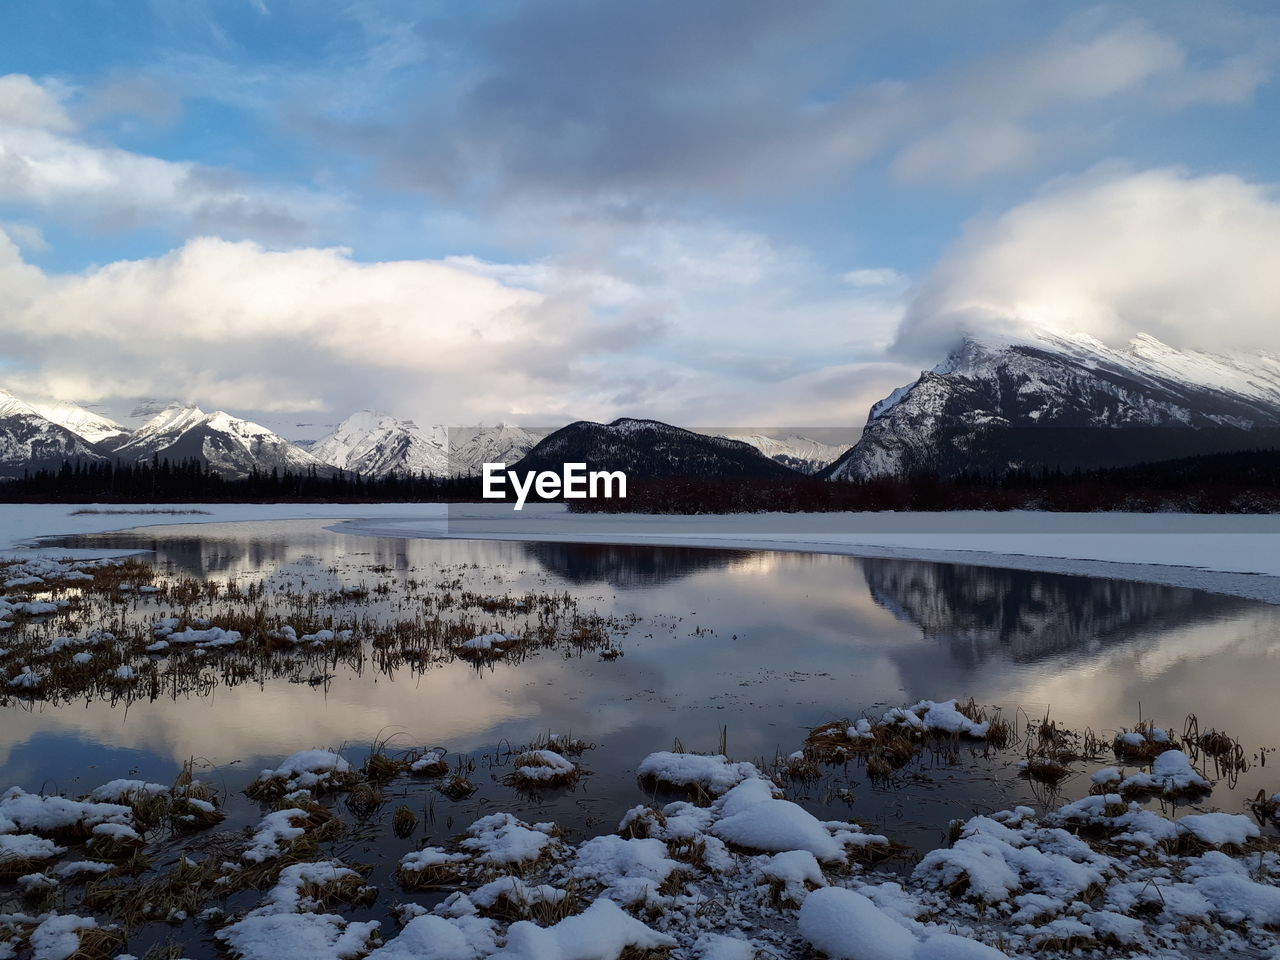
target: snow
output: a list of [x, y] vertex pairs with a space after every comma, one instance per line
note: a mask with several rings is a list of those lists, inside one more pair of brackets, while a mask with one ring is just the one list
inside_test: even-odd
[[351, 772], [350, 763], [332, 751], [320, 749], [312, 749], [295, 753], [289, 757], [278, 768], [262, 770], [256, 782], [275, 780], [284, 780], [286, 791], [323, 788], [333, 783], [335, 779]]
[[76, 827], [88, 829], [103, 823], [132, 824], [132, 812], [129, 807], [111, 803], [82, 802], [62, 797], [30, 794], [15, 786], [0, 795], [0, 822], [9, 821], [18, 829], [40, 832], [50, 832]]
[[434, 748], [427, 751], [410, 765], [410, 771], [414, 773], [420, 773], [432, 771], [443, 761], [446, 751], [440, 748]]
[[616, 836], [603, 836], [589, 839], [579, 847], [574, 869], [574, 875], [596, 881], [604, 887], [604, 895], [624, 905], [649, 902], [656, 899], [658, 888], [681, 865], [668, 857], [666, 844], [656, 839], [626, 839]]
[[309, 452], [319, 460], [348, 472], [371, 476], [385, 476], [392, 473], [447, 475], [449, 471], [448, 438], [446, 429], [436, 425], [428, 434], [411, 421], [369, 411], [362, 411], [349, 416], [330, 434], [310, 446]]
[[249, 846], [242, 855], [245, 860], [258, 863], [277, 858], [292, 841], [299, 839], [305, 834], [305, 828], [294, 825], [293, 821], [307, 818], [308, 814], [300, 808], [288, 808], [273, 812], [263, 817], [253, 835]]
[[1242, 846], [1250, 840], [1259, 837], [1260, 831], [1257, 825], [1246, 816], [1214, 812], [1183, 816], [1176, 823], [1178, 831], [1195, 837], [1203, 842], [1215, 847], [1231, 846]]
[[892, 709], [884, 714], [881, 723], [905, 726], [918, 730], [951, 733], [960, 733], [978, 739], [985, 739], [990, 727], [988, 722], [975, 722], [956, 710], [957, 700], [953, 699], [941, 702], [923, 700], [910, 707]]
[[1194, 770], [1187, 755], [1179, 750], [1167, 750], [1155, 757], [1150, 774], [1141, 772], [1130, 775], [1121, 782], [1118, 789], [1122, 795], [1154, 793], [1169, 797], [1188, 792], [1208, 792], [1211, 788], [1211, 783]]
[[714, 796], [722, 794], [747, 778], [759, 777], [759, 770], [750, 762], [730, 762], [724, 755], [706, 755], [666, 752], [651, 753], [637, 766], [637, 775], [642, 778], [651, 778], [660, 784], [678, 787], [697, 787]]
[[47, 839], [30, 834], [0, 834], [0, 863], [12, 860], [50, 860], [64, 852], [65, 848], [59, 846]]
[[477, 960], [492, 953], [496, 946], [492, 922], [472, 917], [448, 918], [431, 915], [421, 915], [410, 920], [396, 937], [370, 953], [365, 960]]
[[519, 921], [508, 928], [506, 946], [491, 956], [497, 960], [616, 960], [626, 948], [648, 949], [675, 946], [676, 940], [654, 930], [624, 912], [609, 899], [597, 899], [580, 914], [568, 917], [549, 927], [539, 927], [530, 921]]
[[378, 921], [349, 922], [335, 915], [307, 913], [294, 914], [280, 913], [265, 915], [252, 915], [216, 932], [216, 937], [243, 960], [351, 960], [365, 955], [369, 942], [379, 927]]
[[844, 861], [846, 857], [846, 841], [861, 833], [860, 828], [852, 824], [826, 825], [794, 802], [762, 795], [755, 785], [766, 781], [749, 781], [728, 791], [718, 808], [727, 814], [712, 827], [715, 836], [739, 847], [753, 850], [775, 852], [806, 851], [821, 861]]
[[400, 870], [407, 872], [417, 872], [431, 867], [466, 863], [471, 859], [467, 854], [457, 853], [450, 853], [438, 847], [428, 847], [423, 849], [405, 854], [400, 861]]
[[478, 652], [501, 651], [517, 639], [502, 633], [494, 632], [476, 636], [457, 645], [459, 649], [464, 650]]
[[100, 926], [96, 919], [69, 914], [61, 914], [53, 913], [41, 922], [31, 934], [30, 943], [33, 950], [32, 960], [67, 960], [78, 951], [80, 943], [79, 930], [96, 929]]
[[798, 926], [799, 934], [813, 946], [835, 960], [912, 960], [918, 942], [913, 935], [866, 897], [852, 890], [831, 887], [814, 891], [807, 896], [799, 913]]
[[196, 629], [189, 627], [182, 631], [175, 631], [165, 634], [168, 644], [189, 644], [201, 649], [231, 646], [238, 644], [242, 638], [241, 634], [234, 630], [227, 630], [217, 627], [210, 627], [206, 629]]
[[340, 532], [375, 536], [649, 544], [752, 548], [927, 560], [1063, 573], [1086, 574], [1194, 587], [1280, 603], [1280, 551], [1274, 547], [1280, 516], [1007, 512], [764, 514], [715, 516], [571, 515], [559, 504], [530, 504], [518, 514], [504, 504], [161, 504], [165, 509], [201, 509], [208, 514], [160, 518], [72, 513], [83, 504], [0, 505], [0, 551], [42, 536], [85, 534], [160, 524], [314, 519], [343, 520]]
[[576, 771], [575, 765], [560, 754], [546, 749], [525, 751], [517, 757], [515, 773], [525, 781], [540, 781], [553, 780], [571, 775]]
[[508, 813], [495, 813], [475, 821], [467, 830], [467, 837], [459, 844], [463, 849], [473, 853], [478, 861], [484, 864], [503, 865], [526, 863], [537, 859], [552, 847], [553, 840], [547, 833], [529, 826]]
[[319, 888], [336, 881], [361, 879], [357, 872], [335, 860], [291, 864], [281, 872], [278, 882], [268, 893], [264, 904], [248, 914], [254, 916], [315, 910], [321, 905], [303, 895], [303, 889], [308, 886]]

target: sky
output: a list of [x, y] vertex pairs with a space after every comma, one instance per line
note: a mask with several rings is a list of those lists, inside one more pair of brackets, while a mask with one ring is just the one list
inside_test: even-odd
[[967, 332], [1033, 328], [1086, 333], [1117, 345], [1142, 332], [1187, 349], [1280, 350], [1280, 171], [1280, 13], [1271, 2], [1072, 3], [790, 0], [451, 2], [252, 0], [49, 0], [0, 4], [0, 384], [23, 398], [72, 400], [123, 418], [143, 399], [192, 402], [256, 419], [292, 438], [313, 438], [354, 410], [373, 408], [434, 425], [512, 422], [539, 425], [640, 415], [685, 424], [861, 426], [872, 403], [934, 364]]

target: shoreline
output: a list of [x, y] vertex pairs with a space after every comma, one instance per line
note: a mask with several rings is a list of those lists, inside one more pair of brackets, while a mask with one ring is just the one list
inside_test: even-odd
[[1280, 603], [1280, 548], [1280, 515], [1106, 514], [991, 512], [657, 516], [568, 514], [561, 505], [531, 505], [517, 515], [507, 504], [271, 504], [168, 504], [165, 509], [206, 511], [198, 514], [97, 513], [74, 515], [80, 504], [0, 505], [0, 555], [43, 553], [67, 554], [67, 549], [40, 546], [49, 538], [188, 524], [309, 520], [332, 521], [326, 528], [341, 534], [421, 539], [467, 539], [768, 550], [911, 560], [1147, 582], [1227, 594], [1274, 604]]

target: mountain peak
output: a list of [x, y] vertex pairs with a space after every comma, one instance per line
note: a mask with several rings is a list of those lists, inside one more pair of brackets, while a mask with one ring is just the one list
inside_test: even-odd
[[[863, 438], [827, 472], [843, 480], [917, 472], [950, 474], [964, 470], [1002, 473], [1012, 467], [1088, 467], [1118, 465], [1255, 446], [1280, 439], [1280, 357], [1178, 350], [1149, 335], [1136, 336], [1125, 348], [1113, 348], [1088, 335], [1033, 331], [1016, 337], [967, 337], [942, 363], [873, 406]], [[1123, 439], [1104, 431], [1124, 431]]]

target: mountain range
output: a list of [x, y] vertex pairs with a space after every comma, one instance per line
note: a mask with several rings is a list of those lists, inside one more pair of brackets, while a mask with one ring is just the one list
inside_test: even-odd
[[847, 449], [800, 435], [773, 437], [758, 432], [713, 436], [654, 421], [625, 418], [604, 424], [580, 421], [551, 432], [508, 425], [448, 430], [368, 410], [351, 415], [320, 441], [294, 443], [261, 425], [221, 411], [207, 413], [194, 405], [146, 401], [133, 412], [148, 419], [134, 429], [73, 403], [32, 404], [0, 389], [0, 478], [75, 462], [196, 460], [229, 477], [242, 477], [255, 470], [345, 472], [374, 478], [393, 474], [476, 475], [484, 462], [502, 462], [514, 469], [558, 469], [565, 460], [650, 476], [780, 477], [807, 474], [837, 481], [918, 474], [1002, 473], [1010, 469], [1107, 467], [1242, 449], [1280, 447], [1280, 356], [1177, 350], [1147, 335], [1115, 348], [1083, 335], [1028, 333], [1017, 336], [965, 338], [936, 366], [874, 405], [858, 442]]

